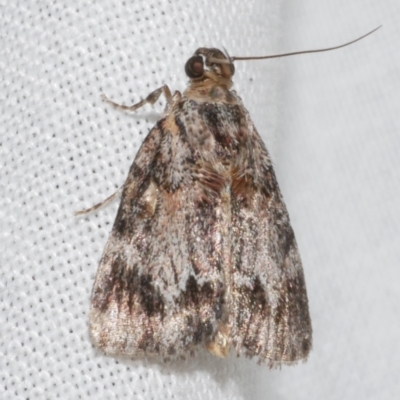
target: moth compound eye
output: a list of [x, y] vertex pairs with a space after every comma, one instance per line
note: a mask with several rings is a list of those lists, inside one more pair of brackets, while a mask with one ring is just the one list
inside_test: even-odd
[[186, 63], [185, 67], [185, 71], [186, 75], [190, 78], [198, 78], [202, 76], [204, 72], [204, 62], [202, 57], [200, 56], [192, 56]]

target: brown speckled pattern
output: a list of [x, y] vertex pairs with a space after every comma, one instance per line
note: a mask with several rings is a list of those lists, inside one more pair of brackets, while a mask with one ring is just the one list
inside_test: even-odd
[[90, 328], [94, 343], [106, 353], [154, 357], [166, 360], [193, 354], [200, 347], [206, 346], [214, 355], [225, 356], [231, 346], [239, 354], [255, 358], [274, 367], [306, 358], [311, 347], [311, 325], [302, 265], [286, 208], [283, 202], [268, 153], [239, 97], [226, 85], [205, 77], [203, 81], [195, 79], [183, 95], [177, 92], [170, 98], [163, 115], [144, 141], [128, 174], [114, 226], [101, 260], [93, 290], [90, 317]]

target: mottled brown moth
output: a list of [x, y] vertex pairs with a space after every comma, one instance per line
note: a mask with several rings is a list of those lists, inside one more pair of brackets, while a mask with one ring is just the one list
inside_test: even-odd
[[[103, 98], [120, 109], [133, 111], [147, 103], [154, 104], [162, 93], [168, 102], [161, 117], [145, 139], [135, 158], [123, 187], [106, 202], [122, 192], [122, 198], [112, 231], [101, 259], [92, 294], [90, 317], [90, 330], [93, 343], [105, 353], [158, 358], [164, 360], [192, 355], [203, 345], [214, 355], [225, 358], [232, 347], [240, 355], [253, 357], [272, 366], [292, 363], [307, 358], [312, 342], [312, 331], [304, 275], [296, 241], [275, 175], [269, 154], [239, 96], [232, 89], [233, 61], [247, 58], [231, 57], [214, 48], [199, 48], [184, 66], [190, 83], [185, 91], [172, 94], [166, 85], [154, 91], [145, 99], [133, 106], [122, 106]], [[99, 205], [82, 213], [97, 209]]]

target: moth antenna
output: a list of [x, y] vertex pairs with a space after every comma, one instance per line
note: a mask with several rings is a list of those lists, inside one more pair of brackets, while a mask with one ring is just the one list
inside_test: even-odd
[[350, 45], [361, 40], [366, 37], [370, 35], [382, 27], [382, 24], [376, 28], [362, 36], [356, 39], [341, 45], [327, 48], [320, 49], [308, 50], [294, 52], [279, 54], [266, 56], [246, 57], [229, 57], [228, 60], [223, 60], [211, 59], [212, 62], [220, 63], [229, 64], [235, 61], [250, 60], [272, 59], [273, 58], [285, 57], [295, 55], [323, 52], [339, 49]]

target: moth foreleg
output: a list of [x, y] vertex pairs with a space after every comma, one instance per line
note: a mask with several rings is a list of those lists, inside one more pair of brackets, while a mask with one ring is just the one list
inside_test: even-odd
[[107, 98], [103, 93], [102, 95], [102, 99], [107, 102], [114, 106], [115, 108], [128, 111], [134, 111], [138, 109], [148, 103], [153, 105], [163, 93], [168, 102], [171, 98], [171, 91], [167, 85], [163, 85], [163, 86], [155, 90], [149, 94], [146, 98], [135, 104], [131, 106], [127, 106], [116, 103]]

